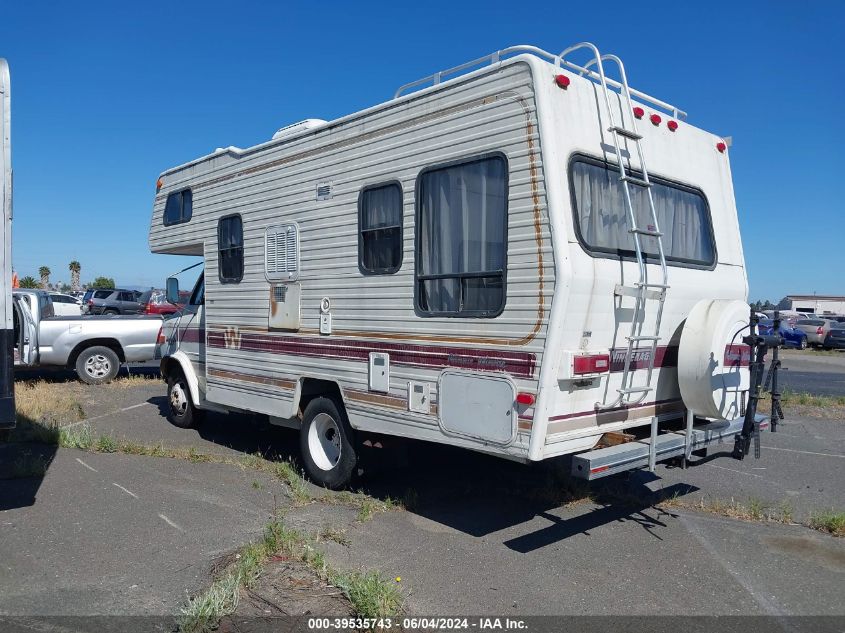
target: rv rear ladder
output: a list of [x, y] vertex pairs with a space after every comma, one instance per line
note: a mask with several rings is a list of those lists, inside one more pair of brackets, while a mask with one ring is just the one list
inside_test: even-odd
[[[636, 131], [636, 122], [632, 115], [634, 108], [624, 66], [620, 58], [615, 55], [601, 55], [596, 46], [585, 41], [561, 52], [560, 59], [563, 64], [565, 56], [579, 49], [589, 49], [595, 57], [584, 66], [584, 75], [594, 63], [599, 84], [603, 93], [609, 122], [607, 130], [612, 137], [619, 173], [619, 180], [622, 184], [630, 233], [633, 238], [635, 255], [639, 271], [639, 279], [632, 286], [616, 285], [615, 296], [634, 296], [635, 302], [625, 353], [621, 383], [612, 402], [596, 402], [596, 410], [602, 410], [638, 404], [653, 390], [652, 384], [656, 354], [660, 337], [660, 328], [667, 290], [669, 289], [668, 272], [661, 233], [651, 190], [651, 185], [641, 142], [643, 137]], [[618, 85], [631, 120], [630, 128], [626, 126], [624, 112], [620, 126], [616, 124], [611, 101], [611, 89], [604, 70], [603, 61], [615, 63], [619, 69], [620, 79]], [[650, 210], [650, 224], [642, 229], [638, 224], [631, 197], [630, 185], [645, 188]], [[653, 238], [656, 242], [662, 280], [659, 284], [648, 280], [647, 256], [643, 251], [641, 237]], [[620, 139], [633, 143], [636, 147], [642, 178], [631, 176], [626, 170]], [[642, 352], [647, 352], [646, 376], [643, 385], [634, 384], [635, 371], [632, 367], [633, 359]], [[647, 300], [653, 300], [657, 302], [652, 333], [643, 331]], [[653, 453], [656, 442], [652, 442], [652, 454], [648, 464], [653, 467], [655, 457]]]

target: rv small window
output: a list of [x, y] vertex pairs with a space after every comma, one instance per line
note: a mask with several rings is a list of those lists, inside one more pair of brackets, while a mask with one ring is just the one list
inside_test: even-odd
[[[604, 253], [616, 257], [633, 257], [635, 253], [633, 236], [629, 231], [628, 213], [617, 166], [579, 155], [572, 161], [570, 167], [570, 182], [573, 194], [573, 208], [579, 240], [587, 251], [596, 254]], [[715, 262], [715, 253], [709, 209], [706, 200], [700, 191], [655, 177], [650, 177], [652, 197], [667, 262], [702, 267], [712, 266]], [[638, 227], [645, 230], [654, 230], [648, 199], [648, 189], [630, 184], [629, 189]], [[641, 236], [642, 249], [647, 258], [653, 261], [658, 259], [657, 238], [648, 236]], [[642, 173], [629, 171], [630, 176], [642, 179]]]
[[423, 316], [494, 317], [503, 311], [506, 298], [506, 283], [507, 163], [503, 156], [498, 155], [429, 170], [422, 173], [418, 181], [418, 200], [416, 272], [416, 308]]
[[242, 220], [240, 215], [232, 215], [221, 218], [218, 223], [218, 272], [221, 283], [239, 283], [243, 277], [244, 265], [243, 234]]
[[397, 182], [385, 185], [365, 188], [359, 198], [359, 268], [363, 274], [392, 274], [400, 269], [402, 261], [403, 213], [402, 188]]
[[192, 213], [192, 194], [190, 188], [185, 190], [169, 194], [166, 201], [163, 220], [165, 226], [168, 226], [187, 222], [191, 219]]

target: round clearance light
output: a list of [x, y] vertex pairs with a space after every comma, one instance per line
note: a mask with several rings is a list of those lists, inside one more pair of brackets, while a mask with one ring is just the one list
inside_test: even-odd
[[563, 89], [567, 89], [571, 82], [569, 77], [563, 74], [559, 74], [555, 76], [554, 80], [557, 86]]
[[673, 120], [668, 120], [667, 125], [668, 129], [673, 132], [677, 130], [678, 128], [678, 124], [677, 122]]
[[635, 107], [634, 106], [633, 111], [634, 116], [638, 119], [642, 119], [645, 113], [643, 108], [639, 107]]
[[516, 402], [521, 405], [526, 406], [532, 406], [535, 402], [536, 399], [534, 395], [529, 393], [519, 393], [516, 398]]
[[650, 119], [651, 123], [656, 126], [659, 126], [662, 120], [660, 116], [656, 114], [651, 114]]
[[721, 141], [716, 144], [716, 148], [720, 153], [724, 153], [726, 151], [727, 147], [726, 143], [722, 141]]

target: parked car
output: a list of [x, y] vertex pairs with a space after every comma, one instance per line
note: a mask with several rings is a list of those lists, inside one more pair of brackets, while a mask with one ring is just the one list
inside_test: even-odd
[[118, 319], [102, 316], [80, 317], [54, 316], [52, 299], [44, 290], [21, 290], [13, 291], [14, 354], [14, 367], [60, 366], [75, 369], [80, 379], [90, 384], [106, 383], [116, 376], [121, 363], [151, 360], [155, 357], [156, 347], [162, 324], [161, 318], [154, 316], [137, 316]]
[[796, 322], [795, 327], [801, 330], [807, 334], [809, 344], [816, 347], [823, 346], [828, 333], [831, 329], [831, 325], [835, 322], [824, 319], [801, 319]]
[[827, 335], [824, 342], [824, 347], [831, 349], [845, 349], [845, 321], [843, 322], [837, 322], [832, 326]]
[[[808, 337], [806, 333], [796, 328], [791, 326], [786, 321], [781, 321], [780, 332], [784, 339], [785, 347], [794, 347], [800, 349], [806, 349], [808, 346]], [[769, 335], [773, 334], [774, 328], [774, 322], [770, 319], [759, 321], [759, 333], [763, 335]]]
[[182, 309], [183, 305], [169, 303], [166, 299], [164, 291], [158, 290], [150, 290], [141, 294], [138, 301], [144, 304], [143, 314], [171, 315]]
[[49, 293], [49, 296], [53, 303], [54, 311], [57, 316], [79, 316], [83, 313], [81, 300], [71, 295], [59, 293]]
[[139, 301], [140, 293], [135, 291], [122, 289], [91, 289], [85, 295], [84, 308], [85, 314], [103, 314], [107, 315], [128, 314], [140, 314], [144, 312], [145, 304]]

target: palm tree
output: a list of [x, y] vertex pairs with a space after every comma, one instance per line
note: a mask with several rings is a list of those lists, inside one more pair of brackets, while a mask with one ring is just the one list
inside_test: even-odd
[[39, 272], [41, 279], [40, 283], [42, 289], [48, 289], [49, 285], [49, 277], [52, 271], [46, 266], [42, 266], [39, 268]]
[[39, 287], [38, 281], [34, 277], [30, 276], [26, 276], [19, 280], [19, 288], [30, 288], [34, 289]]
[[80, 281], [81, 265], [78, 261], [74, 260], [69, 263], [69, 269], [71, 273], [71, 287], [73, 291], [78, 291], [80, 288]]

